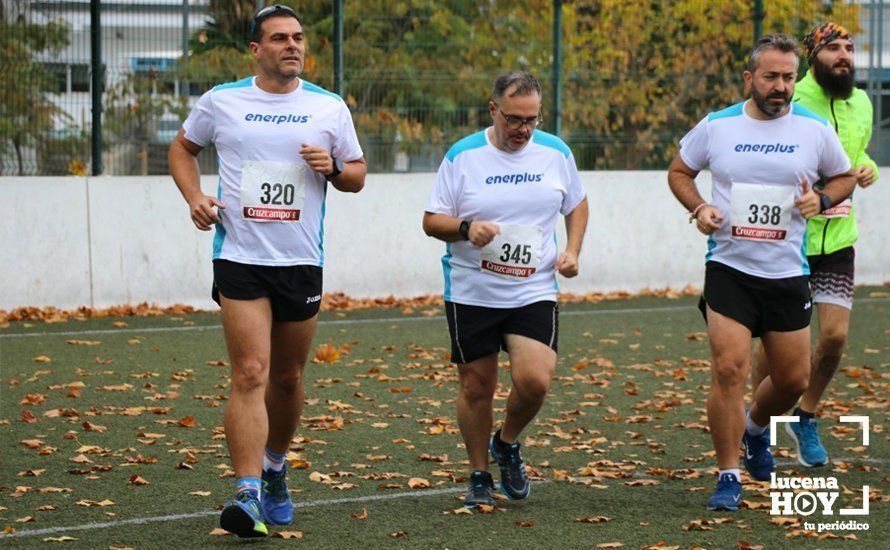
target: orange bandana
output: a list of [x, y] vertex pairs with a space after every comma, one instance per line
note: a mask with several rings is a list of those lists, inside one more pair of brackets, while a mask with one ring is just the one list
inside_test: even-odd
[[846, 39], [852, 44], [853, 40], [848, 30], [844, 27], [838, 24], [830, 22], [821, 26], [817, 26], [808, 34], [804, 37], [803, 41], [806, 51], [808, 60], [812, 60], [825, 45], [837, 39]]

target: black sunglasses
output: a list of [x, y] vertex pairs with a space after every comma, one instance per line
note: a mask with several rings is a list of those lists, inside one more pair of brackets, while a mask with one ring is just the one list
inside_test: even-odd
[[253, 35], [258, 24], [259, 24], [265, 19], [274, 14], [281, 12], [288, 15], [291, 15], [299, 20], [296, 12], [291, 7], [284, 5], [276, 4], [260, 9], [255, 15], [252, 20], [250, 30], [250, 34]]

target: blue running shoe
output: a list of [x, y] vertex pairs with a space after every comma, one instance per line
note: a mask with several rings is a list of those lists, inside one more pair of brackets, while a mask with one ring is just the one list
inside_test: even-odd
[[801, 415], [799, 423], [786, 423], [786, 431], [794, 441], [797, 447], [797, 459], [799, 463], [807, 467], [815, 467], [824, 466], [828, 461], [828, 456], [825, 448], [822, 444], [818, 432], [818, 422], [814, 419], [809, 419]]
[[286, 482], [286, 466], [280, 472], [276, 472], [264, 469], [262, 473], [262, 496], [261, 500], [263, 512], [268, 523], [272, 525], [289, 525], [293, 520], [293, 506]]
[[769, 427], [763, 433], [757, 436], [750, 435], [746, 430], [743, 437], [744, 455], [744, 464], [747, 470], [754, 479], [760, 481], [770, 481], [770, 475], [775, 469], [775, 460], [771, 453], [769, 443]]
[[708, 502], [708, 510], [719, 510], [734, 511], [738, 510], [741, 502], [742, 485], [738, 479], [732, 474], [726, 473], [719, 477], [716, 490]]
[[499, 429], [490, 440], [490, 452], [500, 468], [501, 487], [505, 495], [514, 500], [527, 498], [530, 493], [530, 483], [520, 450], [521, 445], [517, 442], [510, 445], [505, 444], [499, 439], [500, 431]]
[[492, 477], [488, 472], [478, 471], [474, 471], [469, 480], [464, 502], [464, 507], [469, 508], [474, 508], [478, 505], [493, 506], [494, 502], [493, 494], [494, 488]]
[[223, 510], [220, 517], [220, 527], [240, 537], [262, 537], [268, 535], [268, 529], [265, 524], [259, 501], [251, 491], [244, 490], [239, 492], [233, 500], [229, 502]]

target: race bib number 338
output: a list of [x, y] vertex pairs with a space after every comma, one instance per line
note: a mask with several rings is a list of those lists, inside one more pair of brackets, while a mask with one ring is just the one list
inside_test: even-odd
[[542, 228], [538, 226], [512, 225], [500, 224], [500, 232], [489, 244], [481, 249], [481, 269], [491, 274], [512, 279], [526, 279], [536, 272], [540, 262], [542, 239]]
[[733, 182], [731, 202], [731, 238], [758, 241], [781, 241], [786, 239], [790, 228], [794, 203], [794, 188], [790, 186], [768, 185]]
[[310, 175], [307, 165], [258, 161], [244, 161], [242, 166], [241, 185], [241, 203], [243, 219], [258, 222], [272, 221], [285, 222], [299, 222], [305, 198], [305, 184]]

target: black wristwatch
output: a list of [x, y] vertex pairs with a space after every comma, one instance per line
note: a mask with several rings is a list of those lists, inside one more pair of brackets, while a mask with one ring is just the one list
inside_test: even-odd
[[469, 240], [469, 230], [471, 222], [470, 220], [462, 220], [459, 227], [459, 232], [464, 240]]
[[824, 194], [820, 195], [820, 213], [821, 213], [828, 209], [832, 207], [832, 201], [830, 197]]
[[342, 173], [343, 163], [339, 160], [332, 156], [333, 170], [330, 174], [326, 174], [325, 178], [329, 181], [338, 176]]

